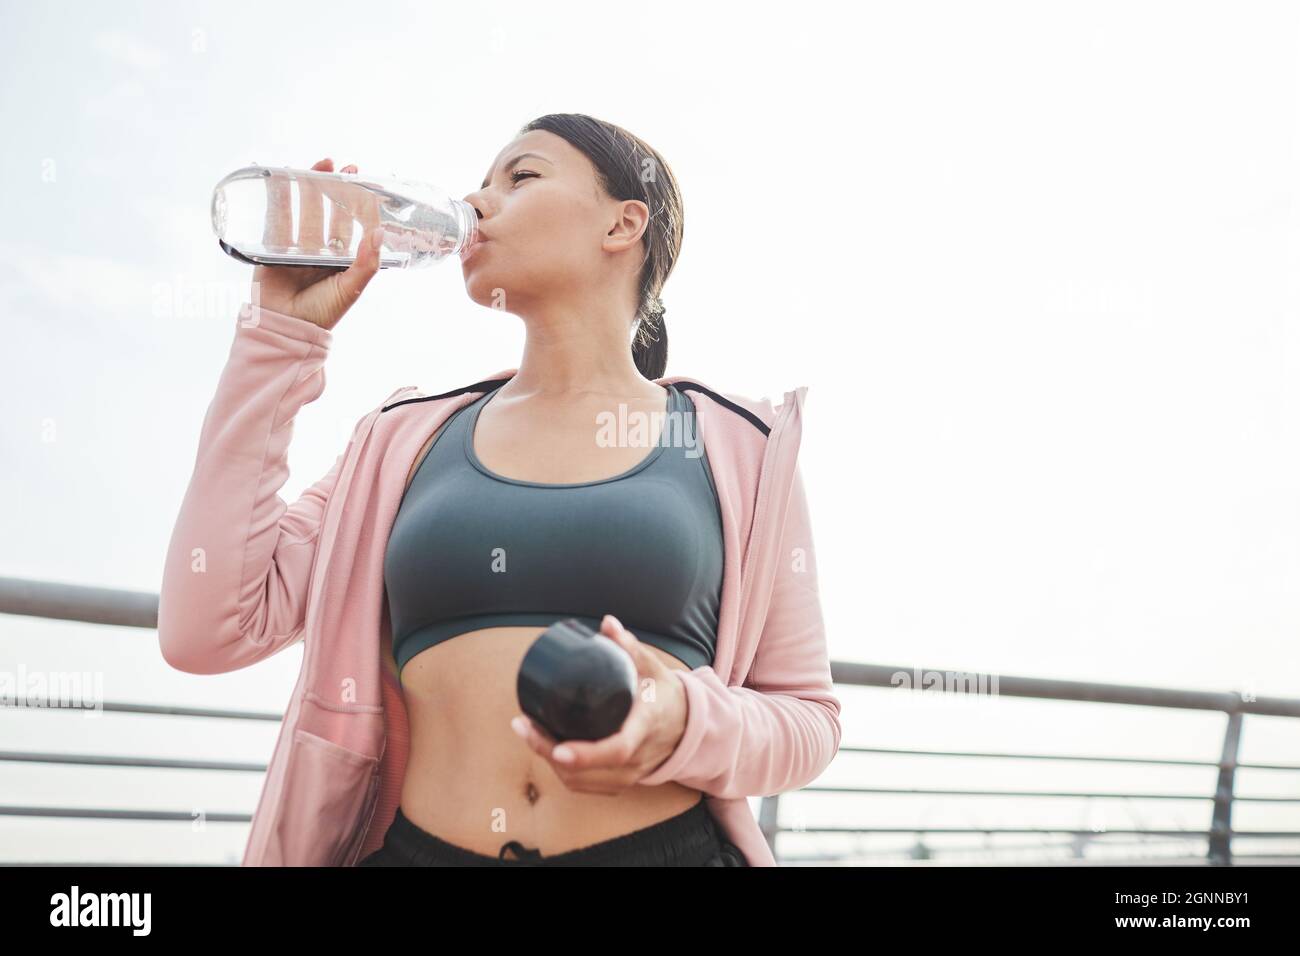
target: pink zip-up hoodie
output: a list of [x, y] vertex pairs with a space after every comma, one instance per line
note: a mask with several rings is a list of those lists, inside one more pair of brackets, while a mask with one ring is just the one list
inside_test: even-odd
[[[413, 387], [399, 389], [357, 423], [348, 445], [328, 473], [288, 506], [278, 494], [288, 475], [287, 454], [296, 413], [322, 394], [333, 332], [299, 318], [245, 303], [239, 314], [232, 348], [201, 429], [196, 460], [165, 559], [158, 614], [160, 650], [170, 666], [194, 674], [224, 673], [249, 666], [302, 640], [304, 655], [251, 824], [242, 865], [352, 865], [380, 846], [399, 803], [409, 744], [408, 716], [392, 659], [383, 566], [386, 547], [416, 454], [449, 416], [516, 372], [511, 368], [442, 394], [426, 396]], [[774, 856], [746, 800], [807, 786], [829, 765], [841, 741], [840, 702], [833, 692], [807, 504], [797, 463], [805, 386], [785, 393], [783, 405], [717, 393], [695, 379], [675, 375], [654, 381], [675, 384], [691, 397], [722, 510], [724, 568], [715, 658], [712, 664], [677, 672], [685, 685], [689, 716], [676, 749], [640, 786], [674, 781], [705, 792], [708, 809], [751, 866], [775, 866]]]

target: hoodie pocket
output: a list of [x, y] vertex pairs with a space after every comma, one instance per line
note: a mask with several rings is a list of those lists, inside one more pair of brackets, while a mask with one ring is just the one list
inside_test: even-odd
[[354, 829], [354, 833], [344, 853], [341, 857], [338, 866], [355, 866], [368, 829], [372, 822], [378, 803], [378, 793], [380, 781], [380, 772], [377, 767], [371, 777], [360, 818]]
[[271, 856], [280, 858], [271, 865], [339, 866], [354, 847], [360, 817], [377, 786], [379, 759], [350, 749], [302, 729], [294, 731], [271, 843], [279, 850]]

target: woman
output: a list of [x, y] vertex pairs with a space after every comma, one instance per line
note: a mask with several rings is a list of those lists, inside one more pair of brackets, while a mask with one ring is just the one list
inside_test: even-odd
[[[496, 157], [480, 190], [464, 198], [478, 211], [481, 240], [461, 260], [467, 289], [473, 301], [521, 316], [528, 334], [517, 373], [452, 414], [426, 441], [411, 465], [384, 557], [385, 594], [392, 639], [385, 664], [398, 677], [409, 722], [409, 751], [397, 809], [380, 845], [358, 865], [748, 865], [707, 810], [704, 790], [671, 780], [641, 785], [675, 754], [687, 728], [688, 696], [681, 674], [713, 664], [723, 579], [722, 515], [711, 469], [695, 436], [695, 406], [685, 390], [652, 381], [664, 375], [667, 342], [659, 296], [683, 238], [681, 199], [668, 164], [642, 141], [614, 125], [581, 115], [553, 114], [531, 122]], [[640, 691], [621, 731], [601, 741], [558, 744], [519, 713], [514, 683], [523, 655], [545, 627], [562, 617], [578, 617], [629, 652], [637, 667]], [[367, 234], [353, 266], [343, 273], [258, 266], [253, 277], [262, 308], [332, 330], [378, 270], [377, 246]], [[813, 670], [830, 723], [819, 718], [816, 752], [791, 759], [783, 775], [745, 768], [752, 779], [784, 779], [824, 765], [827, 727], [838, 745], [838, 712], [823, 654], [799, 658], [800, 677]], [[175, 633], [182, 583], [165, 580], [159, 630], [165, 645], [180, 646]], [[789, 752], [810, 738], [802, 714], [794, 724], [760, 732], [783, 735]], [[782, 602], [786, 612], [807, 608], [805, 633], [821, 626], [815, 603]], [[784, 638], [769, 654], [782, 679], [791, 668]], [[330, 238], [350, 242], [349, 222], [329, 223]], [[609, 441], [609, 422], [634, 422], [631, 439], [623, 428]], [[318, 528], [296, 531], [296, 541], [314, 542]], [[324, 223], [303, 223], [322, 242]], [[780, 621], [790, 635], [799, 623]]]

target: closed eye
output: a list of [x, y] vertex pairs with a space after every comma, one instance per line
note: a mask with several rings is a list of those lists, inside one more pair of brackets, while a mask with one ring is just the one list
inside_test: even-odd
[[540, 174], [524, 170], [516, 170], [510, 176], [512, 183], [517, 183], [522, 178], [526, 176], [529, 177], [538, 177]]

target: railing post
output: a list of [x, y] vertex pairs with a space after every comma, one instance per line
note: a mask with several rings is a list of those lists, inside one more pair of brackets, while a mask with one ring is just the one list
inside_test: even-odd
[[761, 797], [759, 820], [760, 827], [775, 859], [776, 856], [776, 840], [779, 826], [778, 817], [780, 794]]
[[1243, 714], [1235, 708], [1227, 713], [1227, 721], [1214, 800], [1214, 810], [1209, 843], [1208, 861], [1211, 866], [1231, 866], [1231, 818], [1235, 780], [1235, 772], [1238, 758]]

